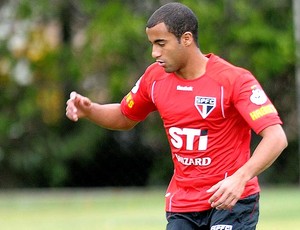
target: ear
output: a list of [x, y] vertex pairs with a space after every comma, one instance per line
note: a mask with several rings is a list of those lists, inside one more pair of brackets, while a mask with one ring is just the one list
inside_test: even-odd
[[193, 36], [191, 32], [186, 32], [182, 35], [181, 40], [182, 44], [185, 46], [190, 46], [193, 42]]

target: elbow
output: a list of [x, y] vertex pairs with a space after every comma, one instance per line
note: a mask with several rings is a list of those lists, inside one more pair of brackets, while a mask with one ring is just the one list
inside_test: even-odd
[[281, 126], [281, 132], [279, 132], [278, 138], [281, 144], [282, 148], [283, 149], [284, 149], [288, 146], [288, 142], [287, 137], [285, 133], [285, 132]]
[[123, 126], [125, 125], [119, 126], [118, 125], [116, 126], [111, 127], [113, 126], [106, 127], [104, 126], [101, 127], [109, 130], [118, 131], [128, 131], [132, 129], [133, 129], [134, 126]]
[[288, 143], [288, 141], [285, 133], [283, 129], [281, 129], [280, 132], [277, 133], [277, 135], [275, 134], [277, 137], [277, 141], [276, 141], [278, 146], [280, 146], [282, 152], [286, 147], [287, 149]]
[[264, 130], [261, 132], [261, 136], [270, 140], [272, 144], [272, 145], [276, 146], [277, 150], [280, 152], [282, 152], [288, 145], [288, 141], [285, 133], [281, 125], [274, 125], [268, 127]]
[[282, 139], [282, 143], [283, 149], [287, 148], [288, 144], [288, 141], [286, 136], [284, 133], [284, 137]]
[[110, 126], [111, 127], [105, 127], [112, 130], [121, 131], [128, 131], [134, 128], [138, 122], [133, 121], [128, 119], [125, 119], [120, 122]]
[[127, 126], [123, 126], [117, 129], [119, 131], [128, 131], [134, 128], [134, 126], [128, 126], [130, 125]]
[[288, 142], [286, 137], [285, 135], [280, 138], [278, 138], [276, 144], [277, 142], [276, 146], [277, 144], [277, 150], [279, 154], [280, 155], [284, 150], [285, 149], [287, 148], [288, 144]]

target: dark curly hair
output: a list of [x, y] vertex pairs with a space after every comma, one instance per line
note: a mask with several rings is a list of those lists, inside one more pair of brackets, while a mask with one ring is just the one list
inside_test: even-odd
[[177, 3], [169, 3], [162, 6], [154, 12], [147, 22], [146, 27], [151, 28], [155, 26], [160, 23], [164, 23], [166, 26], [169, 32], [175, 35], [179, 42], [182, 35], [186, 32], [191, 32], [193, 36], [195, 42], [198, 47], [198, 20], [193, 11], [184, 5]]

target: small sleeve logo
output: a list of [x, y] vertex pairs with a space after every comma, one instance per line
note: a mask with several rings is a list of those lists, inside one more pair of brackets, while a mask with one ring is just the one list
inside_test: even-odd
[[258, 105], [262, 105], [267, 102], [267, 97], [265, 93], [262, 89], [258, 88], [257, 89], [255, 85], [252, 90], [252, 93], [250, 97], [250, 101], [255, 104]]

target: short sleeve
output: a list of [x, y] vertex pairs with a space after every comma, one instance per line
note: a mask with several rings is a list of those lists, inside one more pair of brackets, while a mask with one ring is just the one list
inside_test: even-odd
[[272, 125], [279, 124], [283, 124], [279, 117], [277, 111], [275, 107], [267, 96], [259, 83], [255, 77], [250, 73], [245, 73], [238, 77], [234, 85], [233, 92], [233, 97], [234, 105], [244, 119], [249, 125], [257, 134], [267, 127]]
[[139, 121], [141, 121], [145, 119], [149, 113], [156, 110], [156, 108], [154, 104], [151, 99], [151, 81], [147, 81], [147, 76], [145, 73], [136, 83], [135, 85], [129, 93], [125, 96], [121, 102], [121, 109], [123, 114], [127, 117], [132, 120]]

